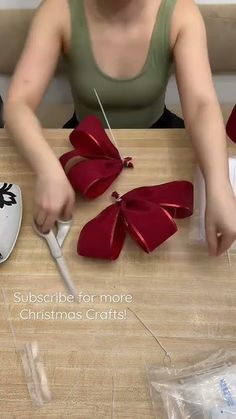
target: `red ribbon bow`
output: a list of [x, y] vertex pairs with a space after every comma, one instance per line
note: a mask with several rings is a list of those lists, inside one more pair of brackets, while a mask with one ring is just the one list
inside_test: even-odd
[[75, 149], [66, 153], [60, 157], [60, 161], [74, 190], [79, 191], [88, 198], [95, 198], [102, 194], [112, 183], [124, 167], [133, 168], [132, 157], [127, 157], [122, 160], [118, 150], [112, 143], [106, 133], [99, 119], [95, 116], [87, 116], [70, 135], [70, 140]]
[[193, 212], [193, 185], [187, 181], [175, 181], [150, 187], [140, 187], [130, 191], [121, 197], [115, 192], [111, 195], [116, 199], [116, 203], [108, 207], [83, 227], [79, 238], [77, 251], [79, 255], [90, 257], [114, 260], [118, 258], [124, 243], [127, 231], [135, 241], [148, 253], [152, 251], [176, 232], [178, 227], [172, 218], [183, 218], [191, 216]]
[[227, 123], [226, 128], [227, 134], [232, 141], [236, 143], [236, 105], [235, 105]]

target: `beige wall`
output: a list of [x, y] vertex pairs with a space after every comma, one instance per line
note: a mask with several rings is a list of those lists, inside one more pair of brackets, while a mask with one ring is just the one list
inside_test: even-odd
[[[24, 8], [28, 8], [37, 6], [39, 4], [41, 0], [0, 0], [0, 8], [17, 8], [19, 7]], [[236, 0], [197, 0], [198, 3], [207, 4], [235, 4], [236, 2]]]
[[[225, 103], [234, 103], [236, 94], [235, 92], [236, 88], [236, 75], [229, 75], [225, 76], [223, 75], [221, 76], [215, 76], [214, 81], [218, 96], [220, 102]], [[52, 82], [44, 99], [47, 103], [48, 102], [71, 103], [71, 98], [70, 90], [68, 83], [65, 79], [57, 79]], [[9, 8], [32, 8], [38, 5], [41, 0], [0, 0], [0, 9]], [[167, 94], [167, 104], [175, 104], [179, 102], [178, 94], [175, 81], [172, 79], [169, 84]], [[0, 77], [0, 92], [4, 99], [6, 92], [9, 81], [6, 77]], [[236, 0], [227, 0], [223, 1], [215, 0], [199, 0], [199, 3], [236, 3]]]

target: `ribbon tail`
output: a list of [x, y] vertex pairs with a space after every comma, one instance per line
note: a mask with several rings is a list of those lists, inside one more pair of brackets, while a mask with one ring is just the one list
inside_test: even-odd
[[96, 217], [87, 223], [83, 228], [80, 235], [77, 248], [78, 254], [87, 257], [112, 260], [117, 259], [122, 249], [125, 239], [126, 233], [124, 221], [119, 205], [111, 205], [103, 211]]

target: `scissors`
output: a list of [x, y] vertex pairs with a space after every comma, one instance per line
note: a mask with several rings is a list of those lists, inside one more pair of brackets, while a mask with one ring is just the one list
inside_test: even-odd
[[62, 278], [66, 287], [70, 293], [75, 297], [77, 297], [77, 293], [65, 260], [63, 256], [62, 249], [63, 244], [71, 228], [72, 220], [67, 221], [57, 220], [56, 224], [57, 228], [57, 232], [55, 236], [53, 230], [51, 230], [47, 233], [42, 233], [39, 229], [34, 220], [33, 227], [36, 233], [41, 237], [45, 239], [50, 250], [52, 256], [56, 263]]

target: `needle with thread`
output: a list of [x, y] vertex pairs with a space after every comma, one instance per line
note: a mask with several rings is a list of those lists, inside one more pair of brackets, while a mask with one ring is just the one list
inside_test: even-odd
[[163, 364], [165, 368], [168, 368], [166, 364], [167, 359], [170, 365], [172, 365], [172, 362], [170, 354], [168, 353], [162, 344], [156, 336], [151, 330], [137, 314], [132, 309], [128, 307], [128, 310], [133, 313], [133, 314], [145, 328], [152, 336], [158, 344], [160, 348], [161, 348], [165, 355], [164, 356], [163, 360]]
[[105, 120], [110, 133], [111, 137], [113, 141], [113, 143], [116, 147], [120, 154], [121, 154], [118, 146], [114, 135], [110, 125], [106, 114], [103, 106], [97, 91], [96, 88], [94, 88], [94, 92], [96, 96], [98, 102], [103, 115]]

